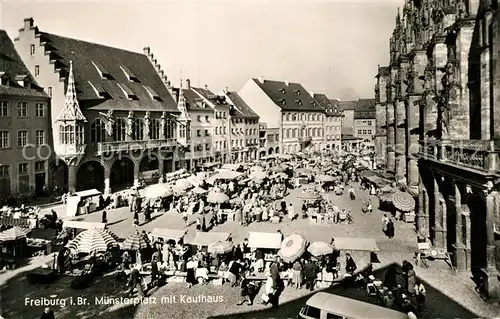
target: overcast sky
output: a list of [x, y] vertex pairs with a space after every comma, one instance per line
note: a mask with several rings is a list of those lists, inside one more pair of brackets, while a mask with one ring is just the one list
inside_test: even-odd
[[144, 46], [149, 46], [170, 79], [177, 86], [181, 77], [185, 79], [190, 78], [192, 85], [199, 86], [208, 85], [212, 91], [217, 92], [227, 86], [231, 90], [238, 91], [250, 77], [257, 77], [301, 83], [310, 91], [326, 93], [330, 98], [348, 99], [362, 97], [373, 97], [373, 90], [378, 64], [385, 65], [388, 61], [388, 43], [394, 24], [397, 7], [404, 4], [404, 0], [284, 1], [188, 1], [126, 1], [38, 1], [34, 0], [22, 1], [0, 0], [0, 28], [5, 29], [12, 38], [17, 36], [18, 29], [22, 27], [24, 18], [33, 17], [37, 26], [43, 31], [140, 52]]

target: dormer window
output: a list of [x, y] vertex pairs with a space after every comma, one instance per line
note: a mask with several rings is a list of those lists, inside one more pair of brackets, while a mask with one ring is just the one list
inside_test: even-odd
[[311, 103], [313, 106], [316, 106], [316, 101], [312, 100]]
[[91, 83], [93, 82], [88, 81], [88, 83], [92, 88], [97, 96], [100, 98], [105, 98], [107, 94], [107, 92], [99, 85]]
[[282, 105], [286, 105], [286, 100], [285, 99], [281, 99], [280, 102]]
[[282, 95], [286, 94], [286, 90], [283, 88], [281, 89], [280, 90], [281, 94], [284, 94]]
[[294, 93], [299, 96], [301, 95], [301, 91], [299, 90], [295, 90]]
[[295, 103], [300, 106], [302, 106], [302, 101], [300, 100], [295, 100]]
[[127, 99], [132, 100], [138, 100], [137, 96], [133, 92], [129, 87], [124, 84], [117, 84], [118, 86], [122, 91]]
[[162, 99], [160, 97], [151, 87], [147, 86], [143, 86], [150, 96], [154, 101], [162, 102]]
[[18, 84], [19, 85], [23, 87], [29, 88], [30, 87], [28, 79], [29, 78], [25, 75], [17, 75], [15, 79]]
[[136, 83], [140, 83], [140, 82], [137, 76], [136, 76], [127, 68], [123, 66], [120, 66], [121, 69], [124, 73], [129, 81]]
[[112, 80], [113, 78], [109, 72], [98, 62], [96, 62], [92, 61], [92, 63], [98, 72], [101, 77], [101, 78], [105, 79]]
[[5, 86], [9, 86], [9, 80], [5, 72], [0, 72], [0, 85]]

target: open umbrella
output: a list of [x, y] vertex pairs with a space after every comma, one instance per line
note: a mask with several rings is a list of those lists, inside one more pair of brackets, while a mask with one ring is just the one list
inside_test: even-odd
[[319, 242], [315, 242], [311, 243], [307, 249], [312, 255], [316, 257], [326, 255], [333, 253], [334, 249], [334, 247], [326, 242], [318, 241]]
[[78, 253], [102, 252], [106, 251], [109, 245], [116, 244], [116, 240], [110, 232], [104, 230], [98, 229], [90, 229], [84, 231], [77, 236], [76, 236], [74, 240], [69, 243], [68, 247]]
[[196, 194], [204, 194], [208, 191], [200, 187], [197, 187], [193, 189], [192, 192]]
[[299, 258], [302, 254], [306, 251], [307, 241], [303, 235], [299, 234], [292, 234], [284, 239], [281, 245], [278, 255], [282, 258], [284, 262], [292, 262]]
[[326, 183], [328, 183], [336, 181], [336, 180], [333, 176], [327, 175], [319, 175], [316, 179], [321, 182]]
[[23, 228], [15, 226], [14, 227], [0, 232], [0, 242], [17, 240], [18, 239], [25, 238], [31, 231], [31, 230], [27, 228]]
[[297, 196], [298, 199], [307, 200], [316, 200], [320, 198], [321, 196], [318, 194], [314, 192], [308, 191], [301, 191]]
[[218, 192], [213, 192], [213, 191], [209, 193], [207, 197], [207, 201], [210, 203], [220, 204], [229, 201], [229, 197], [226, 194]]
[[404, 212], [412, 211], [415, 207], [415, 201], [411, 195], [405, 192], [397, 191], [399, 192], [394, 193], [392, 198], [392, 202], [393, 202], [395, 208], [400, 210]]
[[127, 238], [126, 239], [123, 243], [121, 247], [121, 249], [126, 250], [136, 250], [143, 249], [148, 247], [147, 243], [144, 238], [143, 235], [138, 232], [135, 232]]
[[172, 193], [171, 192], [170, 185], [166, 184], [156, 184], [148, 186], [145, 190], [144, 197], [148, 198], [153, 199], [160, 197], [167, 196]]
[[218, 254], [224, 254], [230, 252], [233, 248], [233, 244], [232, 242], [224, 241], [219, 241], [209, 244], [207, 249], [209, 253]]
[[193, 186], [191, 182], [187, 179], [183, 178], [176, 181], [175, 185], [175, 189], [183, 190], [184, 191], [192, 187]]
[[243, 174], [241, 173], [229, 170], [220, 170], [217, 174], [212, 177], [216, 180], [220, 179], [225, 180], [232, 180], [237, 178], [241, 176]]

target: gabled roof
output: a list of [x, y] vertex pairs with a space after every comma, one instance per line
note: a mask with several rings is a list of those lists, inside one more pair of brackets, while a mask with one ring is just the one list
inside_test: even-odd
[[355, 109], [357, 102], [355, 101], [340, 101], [339, 103], [339, 107], [343, 110], [355, 110]]
[[227, 92], [226, 94], [235, 106], [234, 111], [235, 109], [235, 113], [231, 115], [232, 117], [247, 118], [253, 118], [255, 119], [260, 117], [246, 104], [246, 103], [237, 92]]
[[215, 106], [220, 105], [227, 105], [227, 101], [226, 103], [225, 98], [226, 97], [218, 95], [207, 89], [204, 89], [191, 87], [191, 89], [198, 93], [203, 97], [206, 99]]
[[[9, 85], [0, 85], [0, 95], [10, 95], [31, 97], [50, 98], [39, 86], [18, 54], [12, 41], [4, 30], [0, 30], [0, 77], [5, 78], [9, 80]], [[30, 87], [26, 87], [22, 86], [17, 83], [18, 80], [26, 80], [31, 84]]]
[[[75, 82], [81, 109], [106, 110], [136, 110], [177, 112], [177, 105], [148, 57], [142, 53], [133, 52], [121, 49], [65, 37], [45, 32], [39, 32], [40, 41], [45, 44], [45, 49], [50, 48], [52, 57], [56, 60], [56, 65], [63, 70], [63, 74], [69, 73], [69, 61], [73, 60]], [[129, 89], [133, 92], [135, 99], [127, 98], [118, 84]], [[158, 95], [160, 99], [153, 99], [145, 87], [149, 87]], [[99, 96], [92, 86], [104, 90], [106, 95]], [[127, 75], [128, 71], [137, 78], [137, 82], [131, 81]]]
[[301, 84], [297, 83], [268, 80], [263, 79], [262, 83], [259, 79], [251, 78], [275, 104], [283, 110], [290, 111], [322, 111], [322, 108], [319, 104]]
[[331, 100], [324, 94], [314, 94], [314, 98], [325, 111], [326, 116], [341, 116], [343, 111], [339, 108], [338, 104], [339, 100]]
[[[188, 111], [192, 110], [201, 111], [208, 111], [213, 112], [213, 108], [211, 107], [209, 103], [205, 103], [203, 98], [201, 97], [193, 90], [195, 88], [192, 88], [188, 89], [183, 89], [183, 93], [186, 100], [186, 107]], [[202, 106], [205, 105], [205, 107]]]
[[359, 99], [355, 109], [354, 119], [374, 119], [376, 115], [375, 103], [375, 99]]

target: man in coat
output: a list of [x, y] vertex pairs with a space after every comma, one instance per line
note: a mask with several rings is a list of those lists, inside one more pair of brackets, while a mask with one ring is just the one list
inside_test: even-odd
[[304, 275], [306, 282], [306, 289], [308, 289], [311, 291], [314, 291], [315, 281], [317, 277], [317, 270], [316, 266], [313, 262], [309, 261], [306, 261], [306, 263], [304, 266]]

